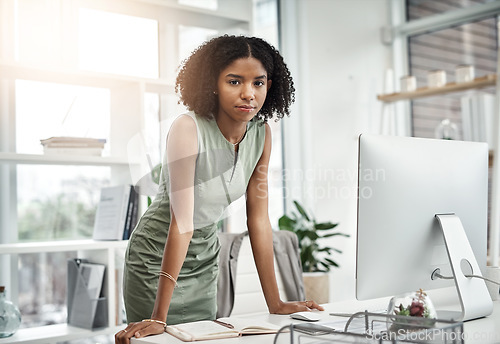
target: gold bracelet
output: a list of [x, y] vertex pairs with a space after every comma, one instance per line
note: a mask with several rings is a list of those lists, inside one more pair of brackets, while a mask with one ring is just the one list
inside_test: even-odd
[[159, 320], [153, 319], [143, 319], [142, 322], [153, 322], [163, 325], [164, 329], [166, 330], [167, 325], [166, 322], [164, 322]]
[[169, 274], [163, 271], [160, 271], [159, 274], [159, 276], [161, 276], [165, 277], [169, 279], [170, 279], [173, 283], [174, 281], [175, 287], [179, 287], [178, 286], [176, 279], [174, 278]]

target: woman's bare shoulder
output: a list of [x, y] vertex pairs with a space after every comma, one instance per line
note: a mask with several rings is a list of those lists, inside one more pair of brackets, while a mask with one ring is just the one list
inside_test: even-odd
[[167, 141], [167, 151], [170, 159], [178, 159], [196, 154], [198, 150], [198, 143], [197, 126], [194, 119], [188, 115], [182, 115], [175, 119], [170, 128]]
[[183, 132], [192, 132], [196, 133], [196, 129], [197, 129], [196, 123], [193, 117], [187, 114], [183, 114], [181, 115], [180, 115], [174, 120], [170, 129], [170, 131], [175, 130], [180, 130]]

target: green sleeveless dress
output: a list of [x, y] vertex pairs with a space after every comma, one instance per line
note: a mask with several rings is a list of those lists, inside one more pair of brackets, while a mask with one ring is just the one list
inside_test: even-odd
[[[181, 269], [169, 308], [167, 323], [174, 324], [198, 320], [215, 319], [217, 309], [216, 300], [218, 269], [218, 255], [220, 247], [217, 234], [218, 226], [228, 205], [245, 194], [249, 180], [263, 151], [265, 136], [265, 126], [259, 121], [254, 120], [248, 123], [246, 133], [236, 153], [232, 144], [228, 142], [218, 128], [216, 121], [200, 117], [191, 112], [187, 114], [196, 122], [198, 137], [198, 153], [195, 170], [194, 207], [194, 231], [185, 260]], [[130, 237], [125, 257], [124, 282], [124, 300], [128, 323], [150, 318], [154, 305], [158, 283], [158, 278], [170, 222], [169, 179], [167, 167], [163, 169], [158, 192], [154, 200], [142, 217]]]

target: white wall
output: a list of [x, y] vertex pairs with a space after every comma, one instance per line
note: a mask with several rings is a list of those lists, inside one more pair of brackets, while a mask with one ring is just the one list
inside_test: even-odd
[[294, 178], [288, 178], [287, 188], [293, 199], [301, 199], [308, 209], [312, 209], [319, 221], [339, 222], [338, 231], [349, 233], [352, 237], [333, 239], [330, 243], [345, 252], [334, 257], [342, 267], [332, 272], [330, 301], [355, 298], [355, 256], [357, 137], [361, 132], [379, 133], [382, 105], [375, 97], [383, 92], [386, 69], [391, 67], [391, 47], [382, 44], [380, 30], [389, 23], [389, 10], [387, 0], [286, 0], [281, 2], [282, 20], [282, 39], [283, 53], [296, 81], [297, 101], [292, 117], [284, 119], [285, 135], [285, 156], [287, 172]]

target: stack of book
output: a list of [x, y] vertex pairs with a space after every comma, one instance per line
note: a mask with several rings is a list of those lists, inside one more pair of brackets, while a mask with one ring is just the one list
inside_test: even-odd
[[108, 187], [101, 189], [101, 194], [96, 213], [93, 236], [93, 240], [128, 240], [132, 231], [137, 223], [138, 219], [138, 210], [139, 198], [134, 186], [130, 185], [118, 185], [120, 186]]
[[53, 137], [40, 140], [45, 154], [65, 154], [72, 155], [76, 154], [80, 155], [101, 156], [102, 152], [107, 139], [102, 139], [78, 137]]

